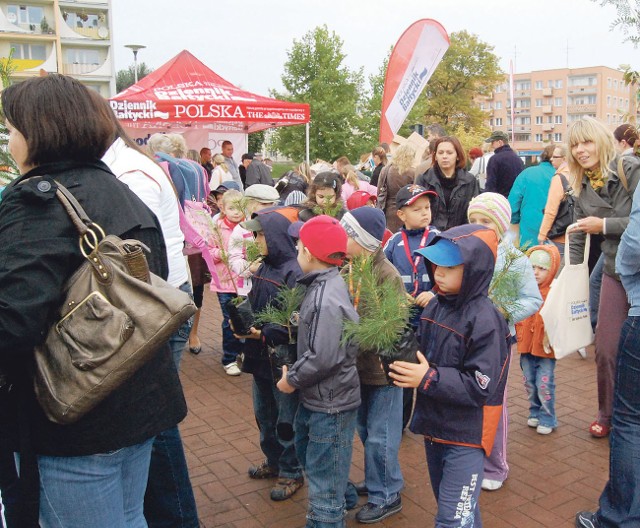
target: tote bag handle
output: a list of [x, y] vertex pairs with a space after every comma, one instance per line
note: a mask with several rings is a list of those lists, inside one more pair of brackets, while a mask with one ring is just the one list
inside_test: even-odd
[[[571, 266], [570, 259], [570, 237], [571, 231], [575, 231], [578, 227], [578, 223], [573, 223], [567, 227], [566, 232], [566, 246], [564, 256], [564, 262], [565, 266]], [[585, 234], [586, 238], [585, 243], [583, 259], [582, 263], [588, 262], [590, 251], [590, 234]]]

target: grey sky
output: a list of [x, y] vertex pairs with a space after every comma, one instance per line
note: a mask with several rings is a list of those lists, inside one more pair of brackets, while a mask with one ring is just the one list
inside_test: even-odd
[[353, 69], [363, 66], [366, 76], [377, 71], [388, 50], [411, 23], [422, 18], [432, 18], [440, 22], [449, 33], [465, 29], [480, 36], [482, 40], [494, 46], [505, 72], [517, 46], [516, 72], [567, 66], [567, 40], [569, 48], [569, 67], [602, 65], [616, 68], [622, 63], [629, 63], [637, 69], [640, 65], [640, 52], [629, 43], [623, 43], [622, 31], [609, 32], [610, 23], [615, 19], [615, 10], [587, 0], [365, 0], [197, 0], [112, 0], [115, 59], [116, 71], [133, 63], [133, 55], [124, 44], [141, 44], [148, 47], [139, 52], [139, 59], [155, 69], [186, 48], [225, 79], [247, 90], [266, 96], [271, 88], [282, 89], [280, 78], [288, 49], [308, 31], [324, 23], [343, 39], [347, 65]]

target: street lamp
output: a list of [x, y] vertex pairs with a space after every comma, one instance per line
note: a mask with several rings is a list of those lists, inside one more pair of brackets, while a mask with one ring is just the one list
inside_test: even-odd
[[147, 47], [143, 45], [139, 45], [131, 44], [129, 45], [125, 45], [125, 47], [130, 49], [133, 51], [134, 59], [134, 82], [137, 84], [138, 80], [137, 55], [139, 50], [146, 48]]

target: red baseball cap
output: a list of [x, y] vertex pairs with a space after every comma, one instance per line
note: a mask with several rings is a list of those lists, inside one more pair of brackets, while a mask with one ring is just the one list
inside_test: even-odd
[[334, 265], [341, 265], [346, 255], [347, 241], [348, 237], [346, 232], [338, 220], [327, 215], [320, 215], [310, 219], [306, 223], [296, 222], [289, 227], [289, 234], [294, 237], [298, 238], [314, 257], [326, 263]]
[[347, 200], [346, 204], [348, 210], [352, 210], [366, 205], [371, 200], [374, 204], [377, 203], [377, 196], [364, 191], [357, 190]]

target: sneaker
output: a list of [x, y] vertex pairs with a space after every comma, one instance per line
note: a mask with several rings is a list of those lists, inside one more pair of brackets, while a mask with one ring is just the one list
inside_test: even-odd
[[531, 417], [532, 418], [528, 418], [527, 423], [528, 426], [534, 428], [538, 427], [539, 423], [539, 420], [540, 419]]
[[286, 478], [280, 477], [275, 486], [271, 489], [270, 496], [271, 500], [276, 501], [281, 501], [291, 498], [303, 485], [304, 481], [304, 477], [294, 478]]
[[586, 348], [582, 347], [577, 350], [578, 354], [583, 358], [581, 359], [586, 359], [587, 357], [587, 353]]
[[536, 430], [538, 434], [545, 435], [547, 435], [553, 432], [554, 428], [552, 427], [542, 425], [538, 425]]
[[398, 498], [390, 504], [385, 506], [368, 503], [362, 507], [362, 508], [356, 515], [356, 520], [361, 523], [368, 524], [376, 523], [388, 517], [401, 511], [402, 509], [401, 497], [399, 495]]
[[265, 460], [258, 466], [251, 466], [248, 471], [249, 477], [253, 479], [263, 479], [274, 478], [278, 476], [278, 469], [273, 467], [269, 466], [267, 461]]
[[586, 511], [576, 513], [575, 522], [575, 528], [600, 528], [601, 526], [596, 513]]
[[238, 367], [237, 363], [236, 362], [232, 362], [232, 363], [223, 366], [227, 375], [232, 376], [237, 376], [241, 375], [241, 371]]
[[503, 485], [503, 481], [487, 479], [483, 479], [481, 484], [481, 488], [484, 490], [489, 491], [494, 491], [500, 489]]

